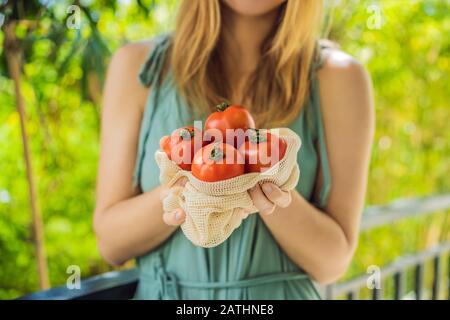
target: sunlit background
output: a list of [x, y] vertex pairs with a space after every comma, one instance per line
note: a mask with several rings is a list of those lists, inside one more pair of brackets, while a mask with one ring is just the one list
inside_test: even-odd
[[[109, 58], [116, 49], [126, 43], [150, 38], [173, 27], [177, 4], [175, 0], [145, 0], [53, 1], [37, 0], [17, 1], [16, 11], [11, 11], [11, 1], [0, 0], [0, 44], [0, 196], [0, 299], [13, 298], [39, 289], [34, 233], [40, 222], [33, 220], [29, 193], [30, 177], [27, 178], [19, 113], [16, 106], [15, 81], [22, 91], [33, 184], [36, 188], [35, 206], [41, 217], [50, 286], [66, 283], [68, 265], [79, 265], [83, 278], [111, 270], [98, 254], [91, 223], [98, 153], [99, 121], [102, 83]], [[373, 152], [366, 206], [385, 204], [400, 198], [424, 196], [450, 192], [450, 82], [450, 2], [445, 0], [402, 1], [396, 0], [372, 1], [342, 0], [327, 2], [327, 23], [323, 28], [329, 37], [367, 66], [372, 76], [375, 88], [377, 127]], [[420, 218], [415, 218], [362, 233], [358, 250], [346, 278], [362, 273], [371, 265], [383, 266], [399, 257], [450, 239], [449, 211]], [[14, 78], [7, 68], [17, 60], [20, 64], [20, 81]], [[9, 36], [16, 40], [17, 47], [7, 48], [6, 30], [13, 30]], [[8, 17], [20, 17], [14, 26]], [[132, 261], [123, 268], [133, 266]]]

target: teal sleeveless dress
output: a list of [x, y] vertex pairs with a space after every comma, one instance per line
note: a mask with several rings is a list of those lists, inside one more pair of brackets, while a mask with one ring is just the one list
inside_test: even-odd
[[[224, 243], [212, 248], [204, 248], [195, 246], [185, 237], [180, 228], [155, 249], [136, 259], [140, 278], [134, 299], [252, 299], [317, 299], [321, 298], [309, 276], [289, 259], [277, 243], [258, 214], [251, 214], [232, 234]], [[192, 124], [193, 116], [177, 92], [169, 69], [162, 82], [158, 81], [165, 54], [171, 38], [168, 34], [159, 37], [143, 66], [138, 78], [142, 84], [151, 88], [142, 121], [135, 174], [135, 181], [145, 193], [159, 185], [159, 170], [154, 159], [154, 153], [159, 147], [159, 141], [161, 137], [184, 125]], [[301, 137], [302, 145], [298, 158], [301, 174], [297, 189], [305, 199], [312, 201], [317, 172], [320, 166], [323, 171], [323, 186], [318, 200], [313, 204], [320, 208], [324, 207], [327, 201], [330, 185], [330, 179], [325, 142], [325, 136], [321, 118], [318, 86], [313, 67], [310, 99], [289, 127]], [[319, 149], [320, 157], [316, 149], [316, 145]], [[205, 117], [198, 118], [204, 121]]]

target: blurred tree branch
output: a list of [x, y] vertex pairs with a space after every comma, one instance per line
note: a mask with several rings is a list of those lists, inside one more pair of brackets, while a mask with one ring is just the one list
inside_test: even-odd
[[16, 107], [19, 114], [22, 137], [23, 148], [28, 186], [29, 198], [32, 216], [33, 238], [36, 255], [39, 280], [39, 285], [41, 289], [47, 289], [49, 285], [47, 261], [44, 240], [43, 222], [39, 207], [32, 166], [32, 159], [30, 151], [26, 126], [26, 121], [25, 106], [22, 92], [20, 79], [21, 69], [21, 60], [22, 54], [20, 45], [15, 32], [17, 22], [14, 20], [9, 20], [4, 26], [5, 35], [4, 40], [4, 48], [10, 76], [14, 83], [16, 103]]

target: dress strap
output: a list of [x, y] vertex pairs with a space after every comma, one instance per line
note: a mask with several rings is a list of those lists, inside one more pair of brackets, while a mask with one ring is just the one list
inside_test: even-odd
[[317, 41], [315, 49], [314, 56], [311, 67], [311, 72], [310, 74], [311, 78], [315, 76], [316, 71], [320, 69], [323, 65], [325, 61], [322, 50], [323, 51], [326, 47], [326, 46], [318, 42]]
[[167, 50], [170, 45], [171, 41], [171, 34], [168, 33], [157, 36], [154, 40], [154, 46], [151, 51], [144, 63], [138, 75], [139, 82], [143, 85], [149, 87], [149, 86], [158, 85], [158, 82], [162, 68], [164, 64]]

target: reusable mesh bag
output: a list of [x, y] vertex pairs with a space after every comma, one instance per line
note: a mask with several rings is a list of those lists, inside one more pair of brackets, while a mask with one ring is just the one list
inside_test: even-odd
[[262, 173], [249, 173], [225, 180], [216, 182], [205, 182], [194, 177], [190, 171], [182, 170], [172, 161], [168, 158], [165, 152], [158, 150], [155, 154], [155, 158], [160, 170], [160, 181], [163, 185], [172, 186], [177, 180], [183, 176], [187, 177], [188, 181], [184, 187], [178, 186], [172, 188], [167, 197], [164, 198], [163, 205], [164, 210], [169, 212], [181, 207], [186, 211], [186, 220], [181, 226], [182, 230], [187, 238], [195, 245], [203, 247], [214, 247], [224, 242], [241, 223], [243, 218], [240, 212], [235, 209], [242, 208], [250, 209], [252, 213], [258, 211], [251, 200], [248, 190], [260, 182], [271, 182], [278, 186], [285, 191], [293, 190], [298, 182], [300, 174], [299, 167], [297, 163], [297, 154], [301, 145], [301, 141], [298, 135], [288, 128], [276, 128], [267, 131], [284, 139], [287, 145], [285, 156], [276, 164]]

